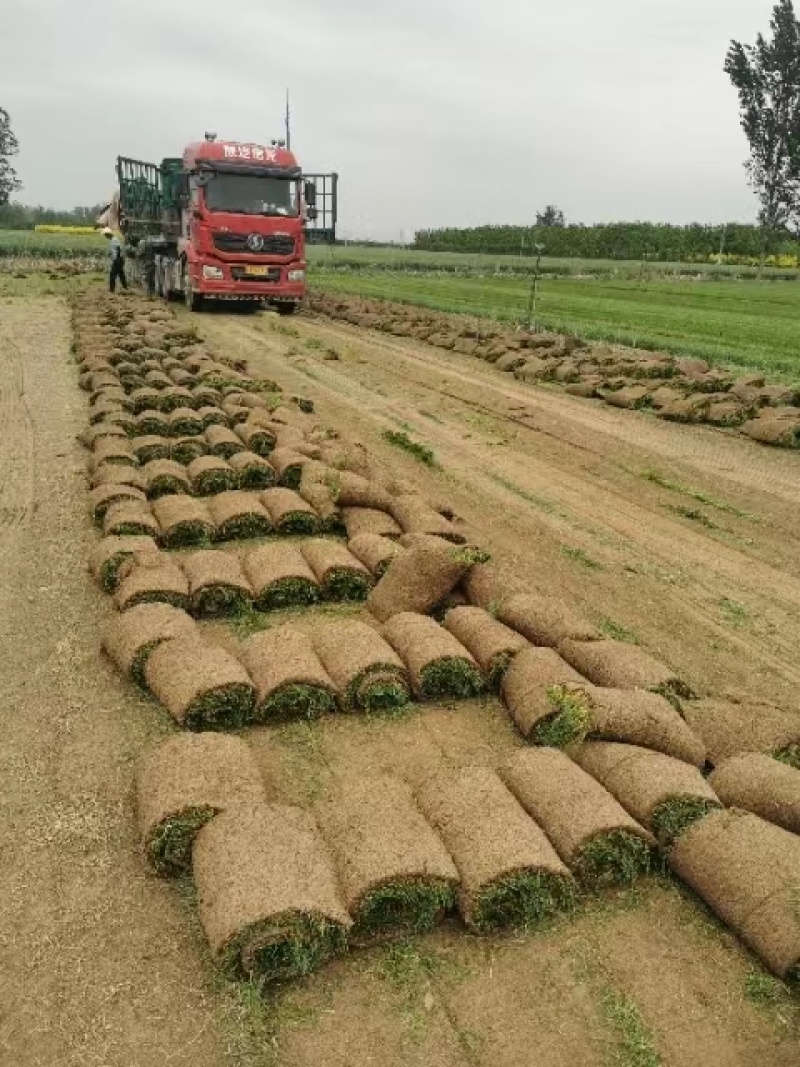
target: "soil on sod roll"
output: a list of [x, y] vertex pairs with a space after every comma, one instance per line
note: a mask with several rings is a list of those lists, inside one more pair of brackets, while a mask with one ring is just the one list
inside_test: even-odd
[[335, 601], [364, 601], [373, 585], [373, 579], [368, 569], [339, 542], [320, 538], [305, 541], [299, 546], [304, 558], [311, 568], [319, 584], [324, 599]]
[[403, 531], [397, 522], [388, 513], [371, 508], [343, 508], [342, 513], [347, 535], [350, 540], [363, 535], [370, 535], [393, 539], [399, 538]]
[[312, 816], [299, 808], [279, 805], [255, 805], [223, 812], [200, 830], [193, 849], [193, 873], [198, 892], [199, 918], [215, 958], [233, 976], [246, 976], [265, 984], [303, 977], [346, 948], [350, 919], [340, 895], [329, 852]]
[[782, 763], [767, 755], [756, 753], [748, 753], [723, 761], [710, 776], [709, 783], [725, 805], [749, 811], [796, 834], [800, 834], [800, 770]]
[[143, 465], [157, 459], [168, 459], [171, 455], [171, 444], [168, 438], [155, 435], [146, 435], [133, 438], [131, 444], [133, 450], [139, 463]]
[[299, 489], [304, 465], [308, 462], [308, 457], [290, 448], [277, 448], [270, 454], [270, 462], [276, 472], [278, 485], [295, 490]]
[[370, 508], [389, 513], [392, 503], [392, 495], [383, 487], [361, 475], [348, 470], [337, 469], [332, 465], [333, 475], [331, 482], [331, 489], [335, 499], [340, 507], [359, 507]]
[[336, 686], [341, 707], [345, 710], [391, 711], [404, 706], [410, 700], [410, 683], [406, 669], [400, 657], [378, 632], [368, 625], [358, 621], [336, 620], [318, 628], [312, 638], [315, 651]]
[[275, 472], [267, 460], [253, 452], [244, 451], [234, 454], [228, 461], [231, 467], [236, 471], [239, 481], [239, 488], [247, 490], [256, 490], [268, 488], [275, 484]]
[[115, 606], [122, 612], [143, 603], [165, 603], [184, 610], [189, 609], [189, 589], [186, 577], [178, 564], [165, 553], [152, 554], [148, 552], [138, 554], [135, 561], [122, 578], [114, 597]]
[[115, 424], [99, 423], [88, 427], [78, 435], [81, 442], [87, 448], [92, 449], [97, 442], [106, 438], [110, 438], [127, 439], [127, 433], [123, 427]]
[[214, 617], [240, 614], [252, 606], [253, 595], [251, 587], [237, 557], [227, 552], [207, 549], [192, 553], [183, 557], [181, 563], [189, 582], [191, 611], [199, 616]]
[[266, 611], [314, 603], [320, 598], [320, 591], [315, 575], [296, 546], [291, 544], [270, 543], [249, 551], [244, 559], [244, 569], [254, 592], [256, 608]]
[[104, 484], [89, 491], [89, 506], [93, 519], [97, 522], [102, 522], [109, 507], [116, 503], [127, 502], [136, 502], [142, 505], [147, 509], [146, 496], [144, 492], [132, 486], [121, 484]]
[[455, 906], [458, 872], [441, 840], [422, 814], [408, 786], [400, 780], [384, 775], [344, 778], [329, 798], [315, 809], [319, 826], [331, 852], [344, 902], [353, 920], [352, 941], [361, 945], [392, 938], [417, 935], [431, 929]]
[[442, 538], [455, 544], [464, 544], [466, 539], [451, 522], [437, 512], [421, 498], [415, 495], [406, 495], [393, 498], [389, 511], [405, 533], [423, 534]]
[[478, 664], [467, 650], [458, 640], [431, 617], [408, 612], [395, 615], [384, 625], [383, 635], [405, 663], [410, 675], [414, 693], [421, 700], [470, 698], [483, 690], [483, 683]]
[[202, 456], [192, 461], [188, 466], [187, 471], [194, 493], [201, 496], [207, 496], [238, 488], [239, 480], [237, 473], [226, 461], [216, 456]]
[[146, 479], [141, 469], [127, 464], [111, 464], [105, 463], [91, 472], [89, 481], [92, 489], [114, 485], [127, 485], [138, 489], [142, 491], [146, 491]]
[[185, 494], [163, 496], [152, 503], [152, 509], [159, 526], [162, 543], [170, 548], [207, 544], [215, 536], [215, 524], [205, 503]]
[[498, 612], [502, 604], [512, 596], [519, 592], [517, 579], [507, 573], [504, 568], [493, 562], [488, 562], [474, 565], [465, 576], [461, 584], [469, 604], [480, 607], [494, 615]]
[[168, 415], [169, 434], [174, 437], [198, 436], [202, 434], [204, 429], [204, 422], [197, 412], [190, 408], [178, 407]]
[[497, 610], [498, 619], [536, 645], [556, 648], [562, 640], [593, 641], [600, 637], [599, 632], [561, 599], [528, 593], [519, 593], [504, 601]]
[[752, 814], [733, 809], [714, 812], [688, 829], [668, 854], [670, 866], [759, 957], [772, 972], [781, 978], [797, 981], [800, 977], [800, 911], [796, 900], [800, 883], [800, 838]]
[[668, 667], [637, 646], [611, 639], [594, 641], [565, 640], [559, 643], [558, 651], [573, 667], [596, 685], [624, 689], [646, 689], [677, 698], [691, 698], [693, 694], [690, 688]]
[[687, 723], [705, 743], [709, 760], [715, 765], [732, 756], [748, 752], [759, 752], [780, 758], [800, 768], [800, 715], [785, 712], [774, 707], [752, 703], [736, 704], [715, 700], [704, 700], [685, 705], [684, 713]]
[[185, 437], [172, 440], [170, 451], [170, 456], [174, 461], [188, 466], [194, 460], [202, 456], [207, 454], [207, 445], [203, 437]]
[[178, 724], [192, 730], [238, 728], [251, 721], [255, 700], [255, 689], [245, 669], [236, 659], [220, 647], [206, 644], [194, 637], [180, 637], [163, 642], [150, 654], [145, 669], [146, 685], [167, 709]]
[[257, 494], [239, 490], [232, 490], [217, 494], [208, 500], [208, 508], [216, 529], [216, 537], [218, 541], [247, 539], [266, 536], [272, 532], [272, 523], [268, 513], [261, 503]]
[[298, 490], [301, 497], [315, 509], [321, 520], [323, 529], [329, 532], [342, 531], [344, 527], [342, 511], [334, 498], [332, 486], [335, 482], [337, 473], [324, 464], [314, 460], [307, 460], [304, 464]]
[[106, 536], [115, 535], [122, 536], [129, 535], [148, 536], [156, 538], [160, 537], [160, 527], [153, 515], [149, 504], [145, 502], [125, 499], [108, 506], [103, 519], [103, 531]]
[[245, 451], [246, 446], [238, 435], [225, 426], [211, 425], [204, 430], [204, 437], [210, 453], [228, 459], [238, 452]]
[[246, 416], [246, 420], [237, 426], [237, 433], [247, 449], [263, 457], [270, 456], [275, 449], [276, 439], [274, 431], [261, 422], [257, 422]]
[[313, 508], [295, 491], [284, 488], [272, 488], [263, 491], [260, 495], [260, 499], [267, 511], [276, 532], [287, 535], [313, 535], [320, 531], [320, 520]]
[[649, 870], [655, 838], [634, 820], [606, 789], [561, 751], [553, 748], [531, 748], [517, 753], [499, 769], [500, 776], [525, 810], [544, 831], [562, 859], [582, 882], [593, 887], [609, 884], [627, 885]]
[[262, 803], [265, 799], [263, 780], [248, 745], [242, 739], [214, 733], [178, 734], [163, 743], [144, 758], [137, 772], [138, 823], [145, 855], [158, 873], [165, 876], [180, 876], [191, 872], [192, 846], [200, 828], [223, 811]]
[[372, 591], [368, 599], [368, 605], [372, 613], [382, 622], [401, 612], [414, 612], [426, 615], [449, 594], [478, 560], [472, 550], [460, 548], [438, 538], [421, 538], [391, 562], [384, 575]]
[[170, 429], [168, 416], [156, 409], [145, 409], [135, 416], [134, 420], [135, 433], [139, 436], [161, 436], [166, 437], [170, 436]]
[[520, 651], [514, 658], [503, 677], [501, 688], [503, 698], [513, 719], [523, 736], [532, 743], [561, 748], [583, 739], [589, 727], [590, 715], [587, 703], [581, 693], [581, 686], [586, 684], [585, 680], [552, 649], [531, 646]]
[[146, 481], [146, 487], [147, 496], [151, 499], [155, 499], [172, 494], [191, 494], [191, 484], [185, 467], [175, 461], [171, 460], [154, 460], [144, 465], [142, 471]]
[[661, 753], [625, 744], [591, 741], [582, 745], [575, 754], [576, 761], [609, 791], [636, 820], [652, 832], [666, 849], [693, 823], [721, 805], [718, 797], [697, 768]]
[[515, 655], [528, 646], [528, 641], [481, 608], [469, 606], [460, 606], [447, 611], [444, 621], [445, 627], [470, 653], [478, 664], [488, 686], [493, 689], [499, 689], [503, 677]]
[[588, 685], [583, 688], [591, 714], [588, 736], [593, 739], [622, 742], [655, 750], [701, 768], [707, 759], [705, 745], [667, 699], [659, 694], [640, 689], [630, 690], [604, 688]]
[[468, 767], [454, 773], [438, 774], [427, 780], [417, 792], [417, 799], [423, 812], [440, 835], [455, 864], [460, 877], [459, 910], [466, 924], [479, 933], [535, 927], [558, 911], [572, 906], [576, 896], [576, 882], [543, 832], [527, 814], [496, 773], [488, 768]]
[[89, 568], [93, 576], [105, 593], [112, 594], [117, 590], [124, 569], [139, 552], [154, 553], [158, 550], [155, 540], [149, 536], [111, 536], [104, 538], [96, 544], [90, 555]]
[[372, 534], [361, 534], [349, 540], [348, 547], [353, 556], [365, 565], [376, 580], [381, 580], [392, 560], [406, 550], [401, 546], [387, 538]]
[[297, 718], [312, 719], [336, 709], [336, 687], [315, 652], [311, 638], [306, 634], [290, 626], [279, 626], [253, 635], [247, 642], [242, 655], [243, 662], [256, 688], [256, 702], [255, 719], [262, 722], [284, 721]]
[[124, 612], [114, 615], [107, 626], [102, 647], [121, 672], [130, 677], [140, 686], [145, 687], [144, 668], [151, 653], [163, 641], [177, 637], [190, 636], [200, 637], [197, 625], [187, 613], [166, 603], [142, 603]]

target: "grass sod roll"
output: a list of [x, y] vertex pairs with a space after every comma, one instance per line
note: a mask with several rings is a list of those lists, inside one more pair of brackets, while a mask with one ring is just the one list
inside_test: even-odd
[[148, 386], [142, 386], [132, 390], [130, 394], [130, 400], [134, 414], [138, 416], [145, 412], [159, 411], [161, 398], [158, 391]]
[[417, 799], [423, 812], [440, 835], [457, 868], [460, 879], [458, 902], [460, 912], [467, 926], [479, 933], [535, 928], [558, 911], [571, 908], [576, 900], [575, 880], [542, 831], [527, 814], [494, 771], [481, 767], [468, 767], [456, 772], [438, 774], [427, 780], [417, 792]]
[[208, 447], [203, 437], [187, 437], [183, 438], [172, 439], [170, 446], [170, 458], [179, 463], [187, 466], [194, 460], [202, 456], [207, 454]]
[[700, 768], [704, 766], [706, 759], [706, 748], [702, 741], [685, 721], [669, 700], [659, 694], [641, 689], [628, 690], [603, 688], [587, 684], [582, 692], [590, 711], [590, 723], [587, 736], [592, 739], [621, 742], [655, 750]]
[[401, 527], [404, 533], [428, 535], [438, 537], [456, 544], [463, 544], [466, 539], [450, 521], [446, 519], [420, 497], [414, 494], [394, 496], [388, 511]]
[[555, 748], [532, 748], [517, 753], [499, 769], [500, 776], [525, 810], [544, 831], [562, 859], [582, 883], [593, 888], [611, 884], [627, 885], [649, 871], [655, 838], [632, 818], [611, 794], [565, 754]]
[[709, 783], [726, 806], [745, 810], [796, 834], [800, 834], [800, 770], [760, 753], [748, 753], [723, 761], [710, 776]]
[[[178, 386], [171, 386], [161, 391], [161, 410], [168, 414], [172, 433], [193, 435], [202, 431], [203, 423], [192, 406], [192, 395], [189, 390]], [[188, 416], [187, 412], [191, 412], [192, 418]], [[188, 428], [183, 430], [184, 423]]]
[[793, 420], [775, 418], [771, 412], [759, 417], [745, 422], [741, 427], [741, 432], [752, 439], [761, 443], [777, 447], [794, 448], [800, 448], [800, 414]]
[[378, 941], [421, 934], [433, 928], [455, 904], [458, 872], [441, 840], [421, 812], [409, 788], [404, 782], [386, 775], [352, 776], [343, 778], [329, 797], [315, 809], [318, 824], [330, 850], [345, 904], [353, 920], [352, 943], [363, 945]]
[[194, 386], [191, 390], [193, 401], [193, 406], [199, 411], [207, 407], [219, 407], [223, 398], [221, 392], [212, 386], [200, 384]]
[[160, 538], [160, 527], [152, 512], [149, 503], [125, 499], [111, 504], [107, 508], [103, 520], [103, 531], [105, 536], [125, 536], [129, 535], [138, 536], [149, 536], [156, 539]]
[[305, 976], [345, 949], [351, 922], [338, 888], [328, 850], [311, 815], [299, 808], [280, 805], [254, 805], [225, 811], [201, 829], [194, 844], [192, 870], [197, 889], [200, 921], [215, 958], [231, 976], [247, 977], [264, 984], [294, 980]]
[[498, 691], [503, 678], [515, 655], [528, 646], [528, 641], [481, 608], [461, 605], [450, 610], [445, 615], [444, 626], [470, 653], [478, 664], [488, 687]]
[[586, 685], [585, 680], [552, 649], [531, 646], [520, 651], [513, 659], [502, 679], [501, 692], [510, 714], [521, 733], [530, 743], [562, 748], [581, 740], [589, 729], [590, 715], [588, 704], [581, 693], [581, 687]]
[[101, 486], [118, 485], [128, 485], [144, 492], [146, 488], [146, 480], [141, 470], [129, 464], [113, 464], [105, 463], [91, 470], [90, 479], [90, 485], [93, 489]]
[[314, 460], [308, 460], [303, 466], [302, 474], [298, 491], [300, 495], [319, 515], [323, 529], [328, 532], [344, 532], [344, 522], [341, 509], [335, 499], [335, 489], [337, 473], [324, 464]]
[[420, 700], [463, 699], [477, 695], [483, 688], [483, 682], [478, 665], [466, 648], [449, 632], [429, 616], [412, 613], [401, 613], [394, 616], [384, 625], [383, 634], [406, 665], [410, 675], [414, 693]]
[[253, 421], [249, 415], [245, 420], [237, 425], [237, 433], [247, 450], [263, 457], [271, 456], [276, 447], [276, 437], [274, 431], [264, 424]]
[[104, 538], [95, 545], [90, 556], [89, 567], [91, 573], [106, 594], [113, 594], [118, 588], [122, 573], [140, 552], [155, 553], [158, 549], [155, 540], [149, 536], [111, 536]]
[[209, 453], [227, 459], [238, 452], [245, 451], [246, 447], [238, 435], [226, 426], [211, 425], [204, 430], [204, 437], [207, 444]]
[[800, 715], [785, 712], [772, 706], [750, 702], [739, 704], [718, 700], [702, 700], [685, 705], [684, 712], [687, 723], [705, 744], [709, 761], [716, 765], [733, 756], [749, 752], [758, 752], [779, 758], [786, 754], [788, 763], [792, 763], [791, 754], [800, 748]]
[[450, 544], [438, 538], [422, 538], [392, 561], [368, 598], [368, 605], [373, 614], [382, 622], [401, 612], [428, 613], [446, 597], [459, 583], [476, 561], [471, 551]]
[[400, 537], [403, 531], [397, 522], [388, 513], [371, 508], [342, 508], [342, 514], [348, 539], [353, 539], [364, 534], [388, 538], [393, 540]]
[[171, 448], [169, 439], [155, 435], [145, 435], [131, 439], [131, 446], [139, 463], [143, 465], [158, 459], [169, 459], [171, 454]]
[[145, 493], [136, 487], [119, 483], [121, 484], [106, 484], [98, 486], [89, 492], [89, 507], [91, 515], [95, 522], [102, 523], [107, 511], [115, 503], [138, 503], [147, 508], [147, 502]]
[[392, 495], [383, 487], [361, 475], [345, 469], [335, 469], [335, 464], [330, 468], [333, 472], [330, 479], [330, 485], [336, 501], [340, 507], [356, 507], [369, 508], [384, 512], [389, 513], [392, 503]]
[[270, 455], [270, 462], [276, 473], [278, 486], [295, 490], [300, 488], [304, 466], [310, 460], [307, 456], [290, 448], [276, 448]]
[[146, 481], [146, 490], [148, 498], [154, 500], [171, 494], [191, 494], [191, 484], [185, 467], [171, 459], [150, 461], [142, 467], [142, 473]]
[[339, 542], [319, 538], [305, 541], [300, 546], [300, 550], [313, 572], [319, 584], [323, 598], [332, 601], [365, 601], [373, 584], [373, 579], [368, 569]]
[[377, 581], [382, 578], [393, 559], [406, 550], [391, 539], [372, 534], [361, 534], [348, 541], [348, 549], [360, 562], [364, 564]]
[[194, 614], [205, 617], [215, 617], [237, 615], [252, 607], [253, 593], [238, 558], [231, 554], [220, 550], [206, 549], [183, 556], [181, 563], [189, 583], [191, 609]]
[[140, 412], [134, 419], [135, 433], [139, 436], [155, 436], [170, 437], [170, 429], [168, 416], [157, 409], [147, 409]]
[[734, 809], [723, 809], [712, 813], [689, 828], [675, 843], [668, 856], [670, 867], [756, 954], [778, 978], [796, 981], [800, 976], [800, 912], [797, 905], [797, 894], [800, 883], [800, 839], [795, 835], [752, 814]]
[[123, 427], [115, 424], [99, 423], [98, 424], [89, 426], [79, 435], [79, 439], [85, 448], [92, 449], [98, 441], [108, 438], [126, 439], [128, 435]]
[[184, 407], [179, 407], [169, 413], [168, 419], [169, 434], [173, 437], [200, 436], [204, 431], [204, 422], [197, 412], [190, 408]]
[[126, 611], [140, 604], [153, 603], [165, 603], [186, 611], [189, 607], [189, 591], [188, 582], [180, 566], [164, 552], [153, 554], [139, 554], [120, 582], [114, 597], [115, 604], [119, 611]]
[[144, 669], [150, 654], [163, 641], [182, 636], [199, 636], [197, 625], [187, 613], [166, 603], [143, 603], [113, 616], [106, 629], [103, 641], [103, 648], [120, 671], [144, 688], [146, 684]]
[[621, 743], [591, 741], [582, 745], [575, 754], [576, 761], [612, 794], [634, 819], [654, 834], [666, 850], [695, 822], [703, 818], [712, 810], [721, 806], [720, 800], [697, 768], [664, 754]]
[[245, 490], [258, 490], [275, 486], [275, 472], [267, 460], [253, 452], [244, 451], [234, 454], [229, 460], [230, 466], [236, 471], [238, 478], [238, 488]]
[[284, 488], [270, 488], [260, 493], [260, 501], [266, 509], [276, 532], [285, 535], [314, 535], [320, 531], [321, 523], [317, 513], [297, 492]]
[[145, 678], [148, 688], [165, 707], [179, 725], [191, 730], [240, 728], [251, 721], [255, 700], [255, 689], [243, 666], [221, 647], [206, 644], [194, 637], [182, 637], [165, 641], [152, 651], [145, 667]]
[[639, 647], [618, 640], [577, 641], [569, 639], [559, 643], [558, 651], [572, 666], [597, 686], [622, 689], [647, 689], [674, 698], [691, 698], [693, 694], [689, 686], [678, 677], [676, 673]]
[[501, 602], [496, 615], [500, 621], [523, 636], [534, 645], [556, 648], [562, 640], [592, 641], [600, 637], [599, 632], [561, 599], [520, 592]]
[[200, 496], [208, 496], [227, 491], [238, 489], [239, 478], [237, 473], [225, 460], [215, 456], [201, 456], [187, 465], [187, 472], [193, 492]]
[[315, 652], [310, 636], [290, 626], [279, 626], [253, 635], [246, 643], [242, 658], [256, 688], [255, 720], [262, 722], [287, 721], [298, 718], [311, 720], [336, 709], [336, 688]]
[[239, 490], [230, 490], [211, 497], [208, 502], [209, 511], [216, 528], [216, 537], [218, 541], [248, 539], [266, 536], [272, 532], [272, 522], [268, 513], [261, 503], [257, 494]]
[[336, 686], [341, 707], [346, 711], [391, 712], [405, 706], [410, 701], [410, 681], [403, 662], [394, 650], [377, 631], [365, 623], [353, 620], [336, 620], [316, 629], [312, 638], [315, 650], [328, 674]]
[[162, 543], [169, 548], [176, 548], [209, 544], [214, 537], [216, 530], [213, 520], [205, 503], [185, 494], [175, 494], [162, 497], [152, 502], [153, 514], [158, 523]]
[[254, 593], [257, 610], [267, 611], [315, 603], [320, 597], [320, 590], [314, 574], [297, 547], [291, 544], [270, 543], [258, 547], [247, 553], [244, 559], [244, 569]]
[[107, 463], [135, 466], [137, 462], [137, 457], [130, 443], [128, 438], [106, 437], [100, 439], [92, 446], [91, 458], [93, 470]]
[[202, 406], [197, 409], [197, 416], [202, 422], [203, 428], [205, 429], [212, 425], [229, 426], [229, 420], [227, 415], [220, 407], [210, 405], [206, 406]]

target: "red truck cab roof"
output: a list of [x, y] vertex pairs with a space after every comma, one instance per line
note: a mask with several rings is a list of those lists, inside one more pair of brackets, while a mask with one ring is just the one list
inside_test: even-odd
[[285, 170], [299, 175], [299, 166], [293, 153], [284, 147], [216, 140], [205, 140], [188, 145], [183, 154], [183, 169], [191, 173], [204, 165], [214, 168], [216, 164], [233, 166], [238, 170], [247, 168], [251, 166], [255, 169], [264, 168]]

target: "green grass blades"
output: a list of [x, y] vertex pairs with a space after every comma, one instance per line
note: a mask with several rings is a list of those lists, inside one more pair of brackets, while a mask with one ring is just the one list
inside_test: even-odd
[[435, 454], [430, 448], [412, 439], [405, 431], [391, 431], [387, 430], [380, 435], [389, 443], [407, 452], [426, 465], [432, 467], [437, 466]]
[[333, 567], [326, 576], [321, 586], [323, 596], [326, 600], [356, 602], [365, 601], [373, 584], [370, 576], [357, 570], [344, 567]]
[[248, 610], [252, 605], [251, 597], [244, 590], [224, 584], [217, 584], [202, 589], [193, 597], [193, 609], [199, 615], [206, 617], [219, 617], [239, 615]]
[[208, 807], [194, 807], [159, 824], [146, 843], [146, 852], [156, 872], [163, 876], [177, 877], [190, 873], [193, 842], [199, 830], [217, 814], [216, 809]]
[[319, 686], [297, 683], [284, 686], [267, 696], [256, 708], [256, 720], [262, 722], [290, 721], [298, 719], [313, 720], [336, 710], [336, 697], [329, 691]]
[[598, 888], [610, 885], [628, 886], [639, 877], [649, 872], [652, 859], [651, 849], [641, 837], [626, 830], [614, 830], [599, 835], [585, 844], [581, 850], [573, 867], [573, 871], [580, 881], [589, 888]]
[[369, 713], [393, 713], [403, 709], [410, 702], [410, 693], [396, 667], [392, 664], [382, 664], [378, 663], [352, 680], [343, 696], [343, 706], [348, 709], [360, 709]]
[[388, 937], [409, 936], [426, 932], [433, 928], [455, 904], [455, 893], [451, 886], [440, 881], [428, 879], [416, 879], [391, 882], [375, 888], [362, 899], [354, 916], [354, 926], [350, 936], [356, 942], [368, 942]]
[[320, 594], [318, 586], [309, 579], [297, 577], [290, 577], [275, 581], [265, 590], [261, 594], [256, 602], [257, 609], [261, 611], [279, 610], [283, 608], [313, 604], [319, 599]]
[[319, 531], [319, 520], [317, 516], [304, 511], [288, 512], [279, 519], [275, 527], [276, 532], [286, 536], [299, 535], [312, 536]]
[[773, 758], [794, 768], [800, 770], [800, 743], [794, 745], [790, 745], [773, 753]]
[[272, 525], [267, 517], [256, 514], [246, 514], [236, 516], [220, 524], [217, 528], [215, 537], [218, 541], [241, 540], [253, 539], [269, 535], [272, 531]]
[[536, 928], [559, 911], [569, 910], [576, 905], [577, 889], [571, 878], [542, 871], [522, 870], [505, 876], [484, 888], [473, 907], [471, 924], [478, 932], [485, 933], [499, 932], [506, 930], [527, 930]]
[[465, 699], [478, 695], [484, 688], [480, 673], [474, 664], [461, 657], [447, 657], [436, 661], [423, 668], [420, 675], [420, 694], [423, 699], [428, 700], [452, 698], [457, 699]]
[[562, 686], [553, 686], [548, 688], [547, 695], [553, 709], [553, 713], [538, 723], [531, 734], [530, 739], [531, 743], [542, 746], [563, 749], [581, 741], [587, 736], [591, 723], [591, 712], [585, 697], [577, 692], [573, 692]]
[[293, 912], [254, 924], [243, 931], [238, 938], [228, 945], [222, 956], [221, 963], [226, 971], [236, 977], [250, 977], [265, 985], [294, 980], [307, 976], [332, 957], [345, 952], [347, 945], [347, 932], [340, 926], [314, 914]]
[[238, 489], [239, 479], [235, 471], [219, 470], [209, 470], [196, 477], [193, 484], [193, 488], [196, 494], [203, 496], [214, 495], [225, 491]]
[[234, 729], [244, 726], [252, 720], [254, 705], [254, 697], [252, 687], [241, 683], [230, 683], [208, 691], [200, 696], [188, 707], [182, 724], [187, 728], [193, 730], [215, 730]]
[[652, 828], [662, 847], [668, 848], [681, 834], [696, 822], [720, 807], [719, 803], [706, 798], [685, 796], [673, 798], [664, 802], [655, 809], [651, 816]]

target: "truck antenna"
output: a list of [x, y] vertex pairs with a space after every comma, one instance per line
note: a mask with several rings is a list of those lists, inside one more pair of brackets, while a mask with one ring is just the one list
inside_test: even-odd
[[291, 150], [291, 126], [290, 103], [289, 90], [287, 87], [286, 94], [285, 127], [286, 131], [286, 146], [287, 150]]

